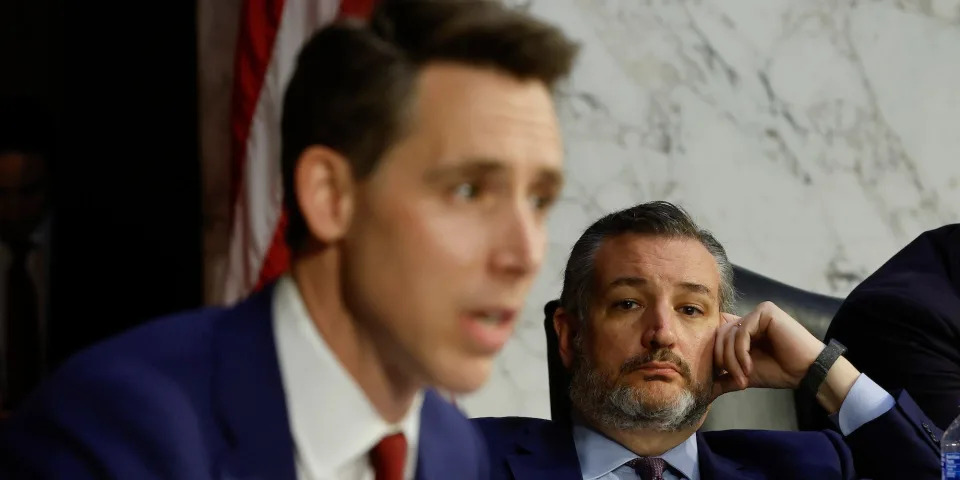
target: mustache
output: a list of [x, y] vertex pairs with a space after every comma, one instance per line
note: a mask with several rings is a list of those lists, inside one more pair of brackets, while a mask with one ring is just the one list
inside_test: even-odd
[[659, 362], [670, 363], [674, 365], [682, 376], [689, 381], [691, 380], [691, 373], [689, 365], [678, 355], [671, 350], [663, 348], [651, 351], [644, 354], [635, 356], [629, 359], [622, 364], [620, 370], [620, 375], [625, 375], [638, 370], [645, 364], [653, 362]]

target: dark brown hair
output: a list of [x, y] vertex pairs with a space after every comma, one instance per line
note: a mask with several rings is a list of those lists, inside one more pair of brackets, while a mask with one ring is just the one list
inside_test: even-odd
[[594, 262], [598, 250], [605, 240], [626, 234], [643, 234], [656, 236], [694, 239], [700, 242], [716, 260], [720, 276], [719, 295], [720, 306], [723, 312], [730, 312], [737, 296], [733, 283], [733, 267], [728, 258], [725, 249], [710, 232], [698, 226], [684, 209], [666, 201], [651, 201], [609, 214], [593, 223], [576, 242], [566, 265], [560, 303], [564, 310], [575, 316], [582, 326], [590, 317], [589, 307], [592, 299], [595, 268]]
[[500, 70], [519, 78], [540, 80], [550, 89], [570, 72], [578, 47], [556, 28], [493, 0], [383, 0], [368, 22], [340, 21], [318, 31], [300, 51], [295, 71], [285, 93], [282, 121], [282, 168], [285, 206], [289, 216], [287, 243], [296, 251], [309, 235], [294, 192], [293, 177], [297, 161], [304, 150], [313, 145], [323, 145], [346, 156], [357, 179], [363, 179], [374, 170], [381, 156], [402, 135], [407, 119], [406, 112], [421, 67], [431, 62], [448, 61]]

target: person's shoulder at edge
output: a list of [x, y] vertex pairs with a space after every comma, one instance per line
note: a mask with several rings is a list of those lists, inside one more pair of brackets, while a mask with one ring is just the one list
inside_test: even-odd
[[[209, 392], [213, 365], [211, 334], [232, 309], [208, 308], [161, 317], [85, 349], [72, 357], [29, 397], [22, 408], [0, 425], [0, 471], [66, 473], [96, 476], [91, 468], [108, 469], [143, 456], [141, 441], [159, 448], [196, 448], [203, 445], [201, 419], [209, 404], [199, 399]], [[172, 438], [168, 445], [162, 447], [151, 439], [165, 438], [165, 434]], [[112, 466], [100, 465], [106, 452], [110, 454]], [[178, 457], [202, 460], [202, 456], [184, 455]], [[203, 464], [192, 466], [203, 470]]]
[[923, 322], [935, 322], [939, 319], [960, 319], [960, 265], [960, 223], [924, 232], [915, 239], [854, 288], [844, 301], [831, 324], [831, 330], [835, 330], [840, 324], [876, 321], [871, 315], [887, 318], [895, 311], [900, 319], [905, 311], [909, 313], [910, 323]]
[[45, 390], [63, 383], [73, 383], [82, 379], [105, 379], [116, 376], [115, 380], [121, 381], [129, 374], [136, 372], [148, 376], [160, 375], [175, 376], [179, 374], [193, 375], [198, 367], [209, 363], [209, 355], [211, 334], [230, 310], [223, 308], [206, 308], [179, 313], [158, 318], [102, 341], [83, 350], [69, 359], [50, 378], [38, 393], [42, 396]]
[[960, 297], [960, 224], [952, 224], [922, 233], [889, 259], [874, 272], [857, 285], [847, 298], [847, 302], [864, 300], [886, 295], [903, 297], [909, 299], [917, 295], [931, 295]]
[[896, 324], [899, 319], [911, 324], [926, 323], [936, 324], [948, 319], [956, 319], [960, 322], [960, 292], [955, 291], [943, 278], [930, 273], [905, 271], [893, 273], [861, 284], [846, 298], [836, 314], [827, 333], [827, 339], [840, 326], [849, 322], [857, 323], [868, 322], [872, 324], [879, 318], [889, 319], [888, 324]]

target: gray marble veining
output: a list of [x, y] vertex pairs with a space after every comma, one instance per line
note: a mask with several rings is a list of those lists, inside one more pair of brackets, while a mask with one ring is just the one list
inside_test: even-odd
[[733, 262], [807, 290], [842, 296], [921, 231], [960, 220], [960, 1], [702, 0], [698, 1], [610, 0], [518, 0], [511, 3], [559, 24], [583, 45], [582, 56], [573, 77], [558, 94], [560, 116], [566, 140], [568, 184], [550, 223], [550, 252], [529, 300], [516, 335], [498, 361], [492, 380], [482, 391], [459, 400], [471, 415], [513, 415], [550, 416], [541, 305], [559, 294], [563, 265], [574, 241], [590, 222], [610, 211], [643, 201], [663, 199], [682, 204], [724, 243]]

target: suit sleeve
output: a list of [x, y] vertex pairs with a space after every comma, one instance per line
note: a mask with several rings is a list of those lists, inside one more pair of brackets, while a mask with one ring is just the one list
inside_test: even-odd
[[845, 438], [843, 446], [838, 446], [842, 459], [851, 455], [856, 471], [856, 478], [895, 479], [910, 478], [920, 480], [926, 479], [935, 480], [940, 478], [939, 439], [942, 434], [930, 421], [906, 392], [900, 391], [893, 394], [897, 401], [894, 407], [879, 417], [861, 426]]
[[93, 365], [70, 369], [59, 374], [35, 394], [19, 412], [5, 422], [0, 431], [0, 479], [68, 479], [135, 478], [147, 480], [157, 478], [200, 478], [210, 472], [206, 465], [194, 464], [206, 456], [194, 454], [203, 447], [195, 416], [187, 414], [190, 410], [176, 388], [143, 370], [127, 365]]
[[[960, 412], [960, 348], [960, 320], [948, 318], [949, 314], [930, 307], [926, 307], [902, 296], [871, 294], [852, 297], [843, 305], [832, 323], [828, 337], [835, 338], [849, 348], [845, 355], [856, 367], [888, 391], [905, 389], [936, 425], [944, 429]], [[944, 305], [941, 310], [956, 307], [960, 313], [960, 303], [954, 306]]]

